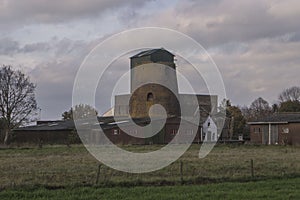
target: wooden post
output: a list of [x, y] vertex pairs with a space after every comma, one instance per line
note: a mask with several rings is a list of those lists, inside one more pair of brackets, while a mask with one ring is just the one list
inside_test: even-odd
[[269, 127], [268, 136], [268, 145], [271, 145], [271, 134], [272, 130], [271, 132], [272, 128], [271, 123], [269, 123]]
[[180, 161], [180, 172], [181, 180], [181, 184], [183, 184], [183, 163], [184, 162]]
[[200, 129], [200, 142], [203, 142], [203, 125]]
[[251, 159], [251, 176], [253, 179], [254, 175], [254, 168], [253, 159]]
[[97, 173], [96, 182], [96, 186], [98, 184], [100, 176], [101, 164], [99, 164]]

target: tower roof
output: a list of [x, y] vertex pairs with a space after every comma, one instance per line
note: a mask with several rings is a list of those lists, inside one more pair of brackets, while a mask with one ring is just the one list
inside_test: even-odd
[[164, 51], [172, 55], [173, 56], [175, 55], [163, 48], [158, 48], [156, 49], [151, 49], [143, 51], [129, 58], [137, 58], [145, 56], [151, 55], [159, 51]]

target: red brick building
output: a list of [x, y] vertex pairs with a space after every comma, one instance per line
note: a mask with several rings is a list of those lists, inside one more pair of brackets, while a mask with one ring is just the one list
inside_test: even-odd
[[259, 144], [269, 144], [267, 145], [279, 144], [300, 145], [300, 113], [277, 113], [263, 119], [251, 122], [248, 123], [250, 127], [250, 138], [252, 143]]

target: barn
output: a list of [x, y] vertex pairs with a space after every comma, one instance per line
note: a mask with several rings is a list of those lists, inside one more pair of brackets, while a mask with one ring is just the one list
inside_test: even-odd
[[37, 121], [36, 125], [21, 127], [17, 128], [13, 130], [12, 143], [21, 144], [63, 144], [78, 143], [79, 141], [76, 132], [73, 120], [56, 120], [54, 121]]
[[259, 120], [253, 121], [248, 123], [250, 127], [250, 139], [252, 143], [257, 144], [264, 144], [268, 145], [279, 144], [300, 145], [300, 113], [277, 113]]

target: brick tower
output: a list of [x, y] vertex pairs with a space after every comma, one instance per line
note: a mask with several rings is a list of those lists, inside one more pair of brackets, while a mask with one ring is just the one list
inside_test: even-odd
[[[149, 110], [151, 106], [155, 104], [159, 104], [165, 108], [168, 117], [175, 116], [180, 116], [180, 108], [178, 100], [178, 86], [176, 72], [176, 67], [174, 61], [174, 55], [165, 49], [161, 48], [162, 49], [153, 49], [141, 52], [131, 57], [131, 97], [129, 103], [129, 112], [132, 118], [141, 118], [149, 116]], [[157, 112], [156, 114], [154, 110], [153, 116], [159, 117], [162, 113]], [[163, 82], [167, 87], [156, 83], [161, 83]]]

